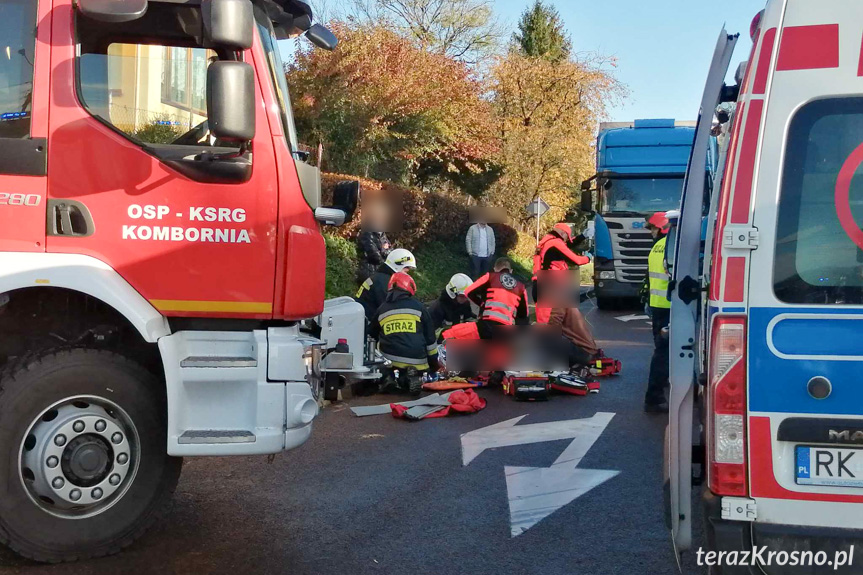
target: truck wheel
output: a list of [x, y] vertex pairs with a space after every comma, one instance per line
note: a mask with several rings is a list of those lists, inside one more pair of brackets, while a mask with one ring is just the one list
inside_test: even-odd
[[7, 369], [0, 378], [0, 494], [0, 541], [21, 555], [41, 562], [62, 562], [114, 554], [132, 543], [159, 517], [177, 485], [183, 460], [166, 455], [166, 412], [163, 385], [141, 366], [115, 353], [87, 348], [44, 352]]

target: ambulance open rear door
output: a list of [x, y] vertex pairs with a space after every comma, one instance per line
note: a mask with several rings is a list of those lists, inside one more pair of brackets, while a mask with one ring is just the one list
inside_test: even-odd
[[693, 410], [695, 383], [696, 328], [701, 291], [700, 270], [700, 252], [705, 178], [714, 112], [719, 104], [723, 83], [739, 35], [729, 35], [723, 27], [718, 39], [707, 79], [699, 113], [695, 138], [685, 179], [675, 248], [671, 295], [670, 368], [669, 426], [666, 435], [666, 495], [670, 504], [670, 524], [674, 546], [678, 554], [690, 548], [692, 543], [692, 464]]

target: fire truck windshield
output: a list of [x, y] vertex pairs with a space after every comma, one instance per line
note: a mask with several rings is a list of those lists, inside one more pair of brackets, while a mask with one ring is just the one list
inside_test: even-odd
[[682, 175], [678, 177], [663, 177], [613, 178], [606, 181], [603, 192], [602, 214], [621, 213], [640, 215], [648, 215], [656, 212], [674, 209], [679, 206], [682, 191], [683, 179]]
[[[280, 105], [283, 125], [289, 140], [291, 151], [298, 150], [298, 140], [291, 105], [289, 90], [285, 74], [285, 67], [279, 51], [278, 42], [270, 25], [258, 22], [258, 29], [266, 55], [272, 79]], [[297, 40], [284, 40], [293, 42]]]

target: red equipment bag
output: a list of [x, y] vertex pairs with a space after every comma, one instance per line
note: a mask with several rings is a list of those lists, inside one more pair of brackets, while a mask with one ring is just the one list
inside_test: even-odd
[[590, 392], [588, 384], [568, 375], [561, 375], [554, 379], [554, 380], [551, 384], [551, 388], [556, 391], [578, 396], [586, 396]]
[[506, 375], [502, 382], [504, 393], [511, 396], [518, 401], [547, 401], [549, 397], [549, 393], [551, 386], [548, 377], [540, 376], [535, 376], [531, 377]]
[[607, 376], [616, 375], [620, 373], [622, 366], [621, 361], [605, 356], [604, 352], [600, 349], [598, 353], [599, 358], [595, 362], [593, 368], [598, 376]]

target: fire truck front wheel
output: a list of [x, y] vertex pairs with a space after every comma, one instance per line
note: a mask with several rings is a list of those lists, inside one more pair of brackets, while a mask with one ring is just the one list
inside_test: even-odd
[[43, 352], [7, 369], [0, 377], [0, 494], [0, 541], [25, 557], [44, 562], [61, 562], [109, 555], [131, 544], [159, 517], [176, 486], [183, 461], [166, 455], [166, 417], [164, 388], [153, 374], [123, 356], [105, 350], [75, 349]]

